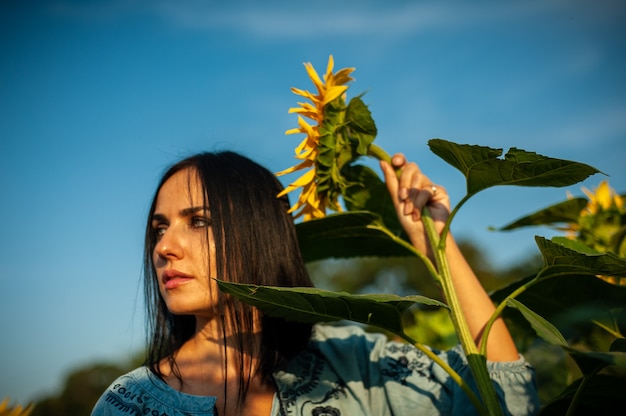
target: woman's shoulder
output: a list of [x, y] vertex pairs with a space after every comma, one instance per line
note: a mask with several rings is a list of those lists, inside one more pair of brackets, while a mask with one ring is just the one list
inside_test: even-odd
[[[315, 414], [323, 411], [330, 414], [333, 409], [342, 414], [355, 413], [373, 415], [397, 413], [404, 414], [414, 406], [431, 406], [427, 403], [429, 395], [417, 394], [417, 391], [439, 394], [442, 384], [432, 378], [432, 361], [421, 351], [409, 344], [390, 340], [385, 334], [371, 332], [358, 325], [350, 324], [314, 324], [310, 343], [304, 351], [289, 362], [285, 369], [274, 374], [282, 405], [286, 410], [298, 409], [301, 414]], [[368, 408], [370, 413], [359, 413]]]
[[[283, 406], [289, 409], [300, 407], [307, 410], [315, 402], [317, 410], [334, 408], [354, 412], [376, 403], [370, 414], [407, 414], [411, 413], [436, 414], [445, 414], [452, 409], [471, 409], [471, 403], [445, 370], [433, 360], [431, 352], [453, 369], [464, 379], [470, 379], [471, 372], [460, 344], [448, 350], [438, 350], [426, 347], [420, 348], [402, 341], [396, 341], [381, 333], [372, 333], [357, 325], [338, 325], [318, 324], [313, 327], [311, 341], [305, 350], [288, 363], [286, 368], [276, 373], [275, 377]], [[501, 388], [504, 400], [511, 409], [521, 409], [532, 401], [533, 372], [521, 356], [518, 361], [506, 363], [488, 363], [491, 375]], [[525, 409], [518, 414], [525, 414]]]
[[385, 334], [381, 333], [368, 331], [358, 325], [353, 324], [337, 325], [319, 324], [314, 326], [310, 344], [313, 349], [317, 349], [324, 353], [324, 355], [332, 357], [336, 356], [340, 359], [357, 359], [365, 357], [372, 361], [383, 357], [394, 356], [414, 355], [420, 359], [428, 358], [412, 345], [402, 341], [398, 341], [390, 339]]
[[182, 393], [172, 388], [155, 375], [148, 367], [142, 366], [122, 375], [112, 382], [99, 399], [92, 412], [92, 416], [139, 414], [166, 414], [170, 415], [183, 414], [187, 412], [206, 412], [210, 415], [215, 405], [216, 397], [195, 396]]
[[[310, 358], [303, 361], [307, 363], [317, 362], [320, 367], [326, 366], [341, 372], [359, 372], [361, 376], [379, 373], [397, 376], [407, 377], [413, 375], [445, 383], [450, 381], [450, 375], [440, 366], [432, 358], [436, 355], [440, 361], [445, 363], [457, 372], [463, 374], [470, 371], [466, 356], [460, 343], [447, 350], [435, 349], [423, 344], [420, 348], [403, 341], [391, 339], [386, 334], [367, 331], [361, 326], [352, 324], [340, 325], [316, 324], [313, 328], [311, 340], [304, 356]], [[487, 362], [488, 371], [493, 379], [504, 384], [525, 383], [534, 375], [532, 367], [521, 354], [517, 361], [503, 362]]]
[[287, 373], [296, 374], [322, 375], [337, 374], [343, 377], [361, 380], [368, 377], [377, 377], [381, 372], [385, 374], [395, 371], [400, 367], [405, 368], [410, 363], [411, 368], [429, 369], [432, 365], [432, 360], [420, 350], [405, 342], [391, 340], [383, 333], [369, 332], [359, 325], [349, 324], [317, 324], [313, 326], [312, 336], [307, 348], [290, 362], [287, 369]]

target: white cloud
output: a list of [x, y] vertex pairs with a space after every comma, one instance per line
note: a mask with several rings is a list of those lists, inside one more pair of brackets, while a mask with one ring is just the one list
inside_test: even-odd
[[452, 30], [459, 27], [512, 18], [516, 19], [545, 9], [546, 2], [521, 3], [513, 6], [490, 2], [470, 5], [463, 3], [449, 4], [422, 2], [401, 2], [390, 5], [386, 3], [381, 9], [380, 4], [357, 2], [335, 2], [324, 7], [319, 7], [320, 3], [312, 4], [310, 9], [291, 3], [271, 4], [249, 3], [241, 7], [216, 7], [214, 3], [201, 1], [187, 2], [178, 2], [171, 0], [158, 1], [158, 13], [166, 19], [180, 26], [196, 29], [228, 29], [240, 32], [270, 37], [285, 36], [300, 38], [345, 35], [386, 35], [399, 36], [433, 30]]
[[453, 31], [457, 29], [494, 22], [515, 21], [553, 13], [557, 16], [564, 13], [597, 20], [614, 19], [625, 12], [619, 1], [606, 1], [602, 7], [589, 6], [586, 1], [540, 0], [502, 3], [498, 1], [464, 2], [399, 1], [382, 3], [373, 1], [318, 1], [309, 3], [270, 1], [234, 1], [222, 3], [209, 0], [113, 0], [102, 2], [81, 2], [64, 0], [53, 3], [52, 10], [56, 13], [74, 18], [91, 19], [109, 19], [129, 14], [153, 14], [178, 27], [196, 30], [228, 30], [241, 33], [272, 38], [276, 37], [305, 38], [344, 35], [369, 35], [402, 36], [431, 31]]

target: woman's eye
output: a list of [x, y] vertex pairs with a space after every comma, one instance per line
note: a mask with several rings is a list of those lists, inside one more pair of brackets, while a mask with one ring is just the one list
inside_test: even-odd
[[191, 221], [191, 224], [193, 228], [206, 228], [210, 226], [211, 222], [208, 218], [204, 217], [193, 217]]
[[157, 240], [161, 238], [165, 233], [167, 229], [166, 227], [162, 226], [157, 226], [153, 228], [154, 237], [155, 236]]

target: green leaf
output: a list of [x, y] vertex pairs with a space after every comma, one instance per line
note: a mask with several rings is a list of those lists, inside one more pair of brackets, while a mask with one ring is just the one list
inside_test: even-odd
[[440, 139], [432, 139], [428, 141], [431, 151], [462, 172], [467, 182], [467, 194], [472, 195], [482, 190], [498, 185], [511, 185], [531, 187], [561, 187], [575, 184], [600, 171], [590, 166], [581, 163], [547, 157], [534, 153], [515, 148], [511, 148], [503, 160], [499, 158], [502, 154], [502, 149], [495, 149], [482, 146], [458, 144]]
[[346, 207], [348, 211], [368, 211], [379, 215], [385, 225], [393, 234], [398, 235], [403, 234], [403, 230], [400, 224], [392, 201], [385, 184], [373, 170], [365, 166], [359, 165], [354, 165], [345, 168], [343, 173], [349, 184], [344, 191], [344, 198]]
[[[601, 322], [608, 327], [617, 328], [626, 326], [626, 315], [624, 307], [626, 303], [626, 286], [613, 285], [602, 280], [596, 276], [601, 275], [623, 277], [626, 272], [626, 260], [611, 253], [598, 253], [574, 241], [557, 237], [552, 241], [536, 236], [537, 243], [542, 252], [545, 263], [539, 279], [534, 275], [513, 283], [492, 293], [491, 298], [496, 303], [500, 303], [511, 293], [524, 287], [524, 291], [516, 297], [518, 301], [563, 331], [581, 324], [586, 325], [590, 322]], [[509, 313], [508, 308], [504, 310], [504, 315], [524, 326], [524, 321], [519, 321], [519, 315]]]
[[[574, 415], [609, 415], [616, 414], [616, 409], [622, 409], [626, 408], [626, 395], [623, 394], [626, 389], [626, 379], [622, 376], [597, 374], [589, 380], [586, 380], [586, 384], [578, 397], [578, 401]], [[571, 384], [557, 397], [548, 403], [543, 404], [540, 412], [541, 416], [562, 416], [568, 414], [569, 407], [573, 398], [577, 393], [582, 379], [578, 379]]]
[[347, 107], [345, 115], [345, 121], [349, 131], [350, 140], [357, 140], [356, 152], [362, 156], [367, 154], [369, 146], [374, 140], [377, 134], [377, 128], [369, 110], [359, 96], [351, 99]]
[[566, 273], [577, 274], [600, 275], [618, 277], [626, 277], [626, 259], [622, 258], [611, 252], [605, 253], [600, 253], [586, 246], [579, 241], [567, 239], [563, 237], [556, 237], [551, 240], [548, 240], [542, 237], [536, 237], [536, 242], [542, 254], [545, 264], [548, 270], [543, 274], [548, 277], [556, 273], [561, 274]]
[[[522, 293], [515, 298], [526, 307], [550, 322], [562, 332], [569, 328], [580, 324], [587, 325], [591, 321], [611, 322], [618, 320], [615, 324], [618, 328], [626, 325], [626, 315], [623, 310], [626, 303], [626, 287], [610, 284], [592, 275], [569, 274], [553, 275], [530, 286]], [[492, 300], [496, 303], [502, 302], [510, 293], [533, 280], [534, 275], [490, 293]], [[521, 321], [519, 316], [510, 313], [507, 307], [502, 314], [522, 325], [526, 320]]]
[[563, 249], [567, 250], [567, 255], [571, 257], [574, 252], [573, 256], [577, 257], [582, 254], [584, 257], [593, 256], [600, 256], [604, 253], [586, 245], [585, 243], [577, 239], [572, 239], [561, 236], [556, 236], [549, 240], [545, 240], [540, 243], [540, 248], [542, 248], [554, 255], [555, 248], [557, 255], [563, 254]]
[[217, 280], [220, 290], [230, 294], [237, 298], [258, 308], [268, 315], [292, 321], [312, 323], [345, 320], [349, 320], [386, 329], [397, 334], [403, 334], [403, 327], [400, 313], [417, 303], [441, 307], [447, 307], [444, 303], [422, 296], [410, 296], [402, 297], [390, 294], [355, 295], [342, 292], [334, 292], [313, 288], [294, 288], [259, 286], [233, 283]]
[[520, 302], [514, 299], [507, 299], [507, 305], [520, 311], [525, 318], [540, 337], [546, 341], [554, 345], [561, 345], [559, 346], [567, 345], [567, 342], [557, 328], [548, 321], [533, 311], [528, 308]]
[[617, 338], [611, 345], [609, 350], [612, 352], [621, 352], [626, 353], [626, 338]]
[[379, 215], [369, 212], [361, 212], [357, 211], [334, 214], [321, 218], [298, 223], [296, 227], [299, 243], [303, 256], [306, 262], [332, 258], [343, 258], [372, 256], [383, 257], [398, 256], [402, 257], [409, 256], [415, 256], [415, 253], [401, 243], [401, 238], [393, 235], [383, 224]]
[[599, 370], [607, 366], [612, 365], [622, 368], [626, 368], [626, 353], [622, 352], [606, 352], [586, 351], [580, 350], [570, 347], [566, 347], [565, 350], [569, 352], [569, 353], [576, 362], [584, 375], [589, 375], [594, 374]]
[[528, 287], [516, 299], [530, 309], [559, 328], [563, 328], [583, 322], [599, 321], [610, 322], [616, 318], [615, 313], [626, 304], [626, 287], [609, 284], [598, 278], [597, 275], [621, 277], [626, 276], [626, 260], [611, 253], [598, 253], [575, 241], [563, 238], [555, 238], [551, 241], [541, 237], [536, 237], [536, 241], [542, 253], [545, 263], [539, 279], [532, 276], [494, 292], [491, 296], [496, 303], [502, 302], [506, 296], [524, 285]]
[[527, 216], [518, 219], [497, 230], [506, 231], [528, 226], [549, 225], [561, 223], [577, 223], [581, 210], [587, 205], [588, 200], [584, 198], [573, 198], [550, 206], [535, 212]]

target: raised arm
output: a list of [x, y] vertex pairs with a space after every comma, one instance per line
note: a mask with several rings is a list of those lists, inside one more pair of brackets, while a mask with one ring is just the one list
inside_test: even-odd
[[[392, 157], [392, 165], [383, 161], [381, 167], [400, 222], [415, 248], [425, 254], [434, 262], [434, 258], [421, 218], [421, 211], [424, 206], [428, 207], [438, 232], [441, 232], [450, 212], [450, 200], [445, 188], [434, 184], [427, 176], [422, 173], [417, 164], [407, 162], [403, 154], [397, 154]], [[446, 253], [455, 290], [458, 296], [462, 311], [468, 323], [472, 335], [476, 341], [480, 336], [495, 307], [461, 252], [451, 233], [447, 234]], [[508, 330], [500, 318], [490, 330], [487, 348], [487, 359], [491, 361], [513, 361], [519, 358], [518, 352]], [[395, 169], [400, 169], [399, 178]]]

